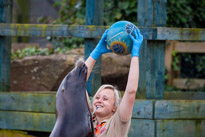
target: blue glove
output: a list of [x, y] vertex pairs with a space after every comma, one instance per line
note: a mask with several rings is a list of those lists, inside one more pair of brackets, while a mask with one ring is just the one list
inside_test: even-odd
[[90, 55], [93, 59], [97, 60], [99, 57], [100, 56], [105, 53], [112, 52], [112, 50], [107, 48], [106, 44], [107, 44], [105, 40], [106, 40], [106, 36], [108, 31], [110, 30], [108, 29], [107, 29], [102, 36], [101, 40], [99, 42], [95, 48], [91, 53]]
[[143, 40], [143, 36], [141, 34], [139, 29], [138, 28], [136, 32], [136, 28], [134, 31], [136, 39], [130, 34], [129, 35], [133, 42], [132, 52], [131, 53], [131, 57], [138, 56], [139, 58], [139, 51]]

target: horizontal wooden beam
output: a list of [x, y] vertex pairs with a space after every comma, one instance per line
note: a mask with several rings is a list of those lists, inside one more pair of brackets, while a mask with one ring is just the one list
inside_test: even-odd
[[[133, 137], [137, 136], [144, 137], [155, 137], [155, 132], [157, 133], [157, 137], [164, 137], [162, 136], [171, 137], [176, 136], [185, 137], [189, 135], [189, 137], [200, 137], [205, 134], [205, 120], [201, 119], [195, 120], [156, 120], [136, 119], [132, 119], [132, 121], [129, 133], [129, 137]], [[51, 132], [54, 126], [55, 122], [55, 114], [40, 113], [26, 112], [3, 111], [0, 111], [0, 129], [10, 129], [19, 130], [36, 131]]]
[[3, 36], [28, 36], [45, 37], [49, 36], [54, 37], [76, 37], [89, 38], [93, 38], [100, 37], [105, 30], [107, 28], [104, 26], [94, 26], [78, 25], [80, 26], [74, 25], [60, 25], [42, 24], [1, 24], [0, 22], [0, 35]]
[[157, 30], [157, 39], [160, 40], [191, 40], [204, 41], [205, 39], [205, 29], [203, 28], [170, 28], [162, 27], [158, 27]]
[[[16, 111], [31, 112], [50, 113], [55, 113], [56, 92], [42, 92], [44, 93], [38, 92], [0, 92], [0, 110], [9, 111]], [[153, 115], [153, 111], [152, 113], [153, 107], [153, 101], [151, 100], [136, 100], [135, 103], [133, 114], [133, 118], [139, 118], [152, 119]]]
[[47, 93], [29, 92], [0, 92], [0, 110], [13, 111], [11, 110], [20, 111], [38, 112], [51, 113], [55, 113], [55, 100], [56, 98], [54, 93]]
[[[54, 126], [56, 118], [55, 119], [55, 114], [43, 113], [28, 112], [8, 111], [0, 111], [0, 129], [10, 129], [19, 130], [36, 131], [51, 132]], [[138, 119], [132, 119], [132, 124], [129, 133], [129, 137], [134, 137], [137, 135], [141, 137], [154, 137], [154, 120]], [[149, 132], [146, 131], [150, 130], [149, 131]]]
[[205, 120], [157, 120], [156, 123], [156, 137], [204, 137], [205, 133]]
[[176, 42], [172, 45], [174, 46], [173, 49], [175, 51], [178, 53], [205, 53], [205, 42]]
[[53, 128], [55, 123], [56, 118], [55, 114], [45, 113], [24, 112], [13, 111], [0, 111], [0, 129], [13, 129], [20, 130], [37, 131], [43, 131], [48, 132], [52, 131]]
[[205, 79], [195, 79], [191, 78], [193, 79], [181, 78], [177, 78], [173, 79], [173, 86], [174, 86], [180, 89], [190, 89], [188, 90], [193, 89], [191, 90], [195, 89], [199, 89], [204, 87], [205, 85]]
[[157, 119], [205, 119], [205, 100], [158, 100], [160, 101], [156, 101], [155, 105], [155, 109], [154, 118]]
[[188, 92], [181, 92], [177, 91], [179, 92], [175, 91], [176, 92], [172, 91], [171, 92], [169, 91], [165, 91], [164, 94], [164, 98], [162, 99], [169, 100], [205, 100], [205, 92], [193, 92], [195, 91], [191, 92], [190, 91]]
[[[109, 26], [104, 26], [84, 25], [61, 25], [41, 24], [10, 24], [0, 23], [0, 36], [30, 36], [45, 37], [49, 36], [54, 37], [71, 37], [92, 38], [100, 38], [103, 33]], [[205, 41], [205, 29], [203, 28], [173, 28], [159, 27], [147, 28], [139, 27], [143, 36], [144, 36], [144, 39], [153, 40], [188, 40]]]

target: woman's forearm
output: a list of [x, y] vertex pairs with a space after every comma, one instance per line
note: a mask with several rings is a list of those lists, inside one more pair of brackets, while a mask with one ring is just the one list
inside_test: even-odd
[[138, 87], [139, 73], [139, 58], [137, 57], [133, 57], [131, 61], [129, 73], [128, 78], [126, 89], [125, 91], [128, 92], [136, 92]]
[[124, 95], [120, 104], [120, 110], [121, 120], [125, 122], [129, 120], [131, 117], [132, 116], [132, 112], [135, 100], [136, 92], [138, 87], [139, 71], [139, 58], [137, 57], [132, 57], [130, 67], [128, 78], [128, 80], [126, 88]]

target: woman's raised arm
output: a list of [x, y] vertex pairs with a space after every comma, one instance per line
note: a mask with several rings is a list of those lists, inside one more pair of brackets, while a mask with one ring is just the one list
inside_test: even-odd
[[131, 56], [131, 62], [130, 67], [127, 84], [124, 95], [121, 102], [119, 108], [120, 106], [120, 116], [122, 121], [126, 122], [130, 119], [131, 119], [133, 109], [135, 100], [135, 98], [138, 86], [139, 74], [139, 50], [143, 40], [143, 36], [140, 33], [139, 29], [135, 30], [134, 30], [136, 38], [134, 38], [131, 34], [130, 37], [133, 41], [133, 46]]
[[95, 48], [91, 53], [87, 60], [86, 59], [85, 63], [88, 68], [87, 79], [87, 81], [93, 68], [97, 60], [101, 55], [105, 53], [112, 52], [112, 50], [108, 49], [107, 50], [106, 43], [107, 45], [106, 41], [106, 37], [107, 33], [109, 30], [110, 29], [107, 29], [102, 36], [101, 40], [100, 40]]

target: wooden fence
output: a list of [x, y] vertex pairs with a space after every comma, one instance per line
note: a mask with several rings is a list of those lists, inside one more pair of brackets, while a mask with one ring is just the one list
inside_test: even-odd
[[[172, 41], [167, 42], [169, 43], [167, 47], [166, 45], [165, 52], [165, 65], [167, 69], [168, 75], [168, 84], [176, 87], [182, 89], [196, 89], [203, 88], [205, 85], [205, 79], [193, 78], [190, 79], [186, 78], [180, 78], [180, 70], [176, 72], [172, 69], [173, 56], [172, 55], [173, 52], [178, 53], [203, 53], [204, 55], [205, 51], [205, 42], [186, 42]], [[190, 81], [189, 83], [187, 82]], [[178, 74], [175, 74], [176, 73]]]
[[[205, 29], [187, 28], [169, 28], [165, 27], [166, 23], [166, 0], [138, 0], [138, 14], [137, 18], [140, 31], [144, 37], [144, 41], [140, 53], [140, 75], [138, 95], [139, 97], [143, 95], [144, 99], [140, 100], [136, 100], [133, 112], [132, 125], [129, 133], [129, 137], [134, 137], [138, 136], [143, 137], [201, 137], [205, 136], [205, 97], [204, 93], [186, 94], [189, 100], [179, 100], [181, 99], [187, 99], [180, 93], [175, 93], [171, 95], [164, 92], [164, 80], [165, 40], [182, 40], [205, 41]], [[37, 93], [25, 92], [21, 93], [15, 92], [2, 92], [5, 91], [9, 91], [10, 75], [10, 62], [11, 40], [11, 36], [37, 36], [42, 37], [49, 36], [72, 37], [78, 37], [85, 38], [85, 57], [89, 57], [88, 56], [95, 46], [98, 40], [95, 38], [99, 38], [108, 26], [102, 26], [103, 18], [103, 0], [86, 0], [86, 25], [78, 26], [38, 24], [11, 24], [11, 18], [12, 0], [0, 0], [0, 30], [0, 92], [0, 123], [0, 129], [8, 129], [36, 131], [50, 132], [55, 122], [55, 104], [55, 93]], [[98, 67], [94, 73], [92, 73], [87, 85], [87, 90], [93, 95], [101, 83], [101, 77], [100, 73], [101, 67]], [[97, 66], [101, 66], [101, 59], [99, 59]], [[175, 96], [178, 100], [164, 100], [167, 98], [175, 99]], [[199, 100], [191, 100], [193, 99], [201, 99]]]
[[[131, 128], [129, 133], [129, 137], [188, 137], [203, 137], [205, 134], [205, 100], [189, 100], [191, 101], [183, 100], [152, 100], [142, 99], [135, 101], [134, 109], [132, 119], [132, 123]], [[0, 92], [0, 128], [5, 129], [23, 130], [32, 131], [51, 132], [54, 126], [55, 122], [55, 93], [46, 92], [42, 93], [28, 92]]]

